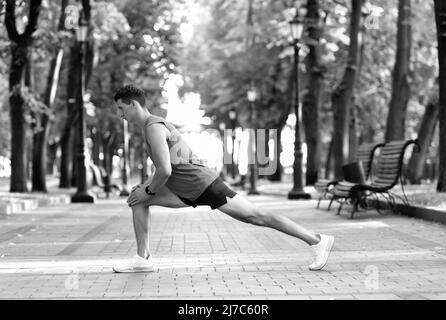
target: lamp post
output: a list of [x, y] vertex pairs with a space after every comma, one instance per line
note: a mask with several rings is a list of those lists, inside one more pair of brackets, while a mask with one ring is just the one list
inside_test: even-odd
[[123, 120], [123, 141], [124, 139], [123, 148], [123, 158], [122, 179], [122, 186], [120, 194], [120, 196], [129, 196], [129, 191], [127, 183], [128, 183], [127, 170], [127, 164], [129, 145], [128, 125], [127, 121]]
[[94, 203], [95, 198], [87, 189], [86, 169], [85, 162], [85, 144], [86, 134], [85, 111], [84, 103], [83, 99], [84, 95], [84, 52], [88, 29], [88, 25], [82, 15], [79, 20], [79, 25], [77, 30], [76, 28], [76, 39], [79, 45], [79, 57], [80, 61], [79, 78], [79, 85], [77, 97], [77, 104], [79, 117], [77, 122], [78, 134], [76, 155], [77, 169], [76, 171], [77, 175], [76, 179], [77, 187], [77, 192], [71, 197], [71, 203], [80, 202]]
[[294, 107], [296, 119], [295, 132], [294, 157], [293, 170], [293, 188], [288, 194], [288, 199], [309, 199], [312, 197], [303, 190], [303, 181], [302, 162], [303, 154], [302, 150], [301, 131], [302, 124], [301, 121], [301, 110], [299, 100], [299, 41], [301, 38], [303, 31], [303, 21], [297, 10], [293, 20], [289, 22], [292, 36], [293, 37], [294, 57], [295, 79], [295, 86], [294, 93], [295, 91]]
[[231, 160], [231, 173], [232, 179], [235, 179], [236, 173], [236, 169], [234, 161], [235, 143], [235, 130], [236, 114], [235, 110], [230, 110], [229, 113], [229, 118], [231, 122], [231, 126], [232, 132], [231, 136], [232, 140]]
[[252, 83], [250, 88], [247, 92], [247, 97], [250, 104], [250, 119], [252, 130], [254, 130], [253, 138], [251, 141], [249, 153], [253, 155], [252, 163], [249, 163], [250, 171], [250, 188], [247, 194], [250, 195], [258, 195], [259, 193], [256, 188], [257, 170], [257, 161], [256, 138], [255, 117], [255, 113], [254, 104], [257, 99], [257, 93], [256, 89]]

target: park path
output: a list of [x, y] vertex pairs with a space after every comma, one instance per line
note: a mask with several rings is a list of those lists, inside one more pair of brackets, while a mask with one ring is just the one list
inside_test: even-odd
[[333, 211], [315, 209], [315, 201], [287, 201], [284, 196], [262, 195], [249, 197], [258, 205], [276, 214], [283, 214], [312, 230], [334, 235], [336, 240], [328, 265], [322, 272], [311, 272], [306, 267], [311, 261], [311, 252], [305, 243], [273, 230], [241, 223], [207, 207], [176, 209], [152, 208], [151, 248], [157, 272], [144, 274], [114, 274], [110, 268], [113, 264], [134, 254], [136, 250], [130, 213], [124, 199], [98, 200], [96, 204], [69, 204], [44, 207], [28, 212], [0, 217], [0, 299], [40, 298], [127, 299], [446, 299], [446, 225], [395, 215], [381, 216], [374, 212], [366, 212], [351, 221], [347, 214], [335, 216]]

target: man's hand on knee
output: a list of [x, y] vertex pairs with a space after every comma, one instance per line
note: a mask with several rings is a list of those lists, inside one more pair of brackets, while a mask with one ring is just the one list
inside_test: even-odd
[[128, 205], [131, 207], [138, 204], [142, 203], [148, 200], [149, 200], [150, 196], [146, 194], [143, 184], [140, 184], [133, 187], [131, 192], [127, 200]]
[[139, 184], [138, 184], [132, 187], [131, 192], [134, 192], [136, 189], [141, 188], [144, 190], [144, 189], [146, 185], [147, 184], [141, 183]]

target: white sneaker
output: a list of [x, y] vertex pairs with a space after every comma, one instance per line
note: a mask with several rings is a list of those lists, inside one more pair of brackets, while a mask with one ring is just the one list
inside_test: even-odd
[[313, 271], [320, 270], [326, 265], [328, 258], [334, 242], [334, 238], [335, 237], [326, 235], [320, 234], [321, 240], [318, 244], [311, 246], [313, 248], [315, 255], [315, 260], [309, 267], [309, 269]]
[[128, 261], [127, 261], [116, 266], [113, 266], [113, 271], [117, 273], [126, 273], [147, 272], [154, 272], [155, 270], [153, 264], [152, 254], [146, 259], [143, 258], [136, 254], [133, 258]]

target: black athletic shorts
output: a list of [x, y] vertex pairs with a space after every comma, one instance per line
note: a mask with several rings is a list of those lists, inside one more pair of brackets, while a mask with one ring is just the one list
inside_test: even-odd
[[227, 203], [226, 197], [233, 198], [237, 193], [229, 188], [223, 181], [219, 176], [213, 181], [197, 199], [193, 201], [183, 198], [179, 196], [180, 199], [186, 204], [191, 206], [195, 208], [200, 205], [207, 205], [211, 207], [211, 209], [215, 209]]

